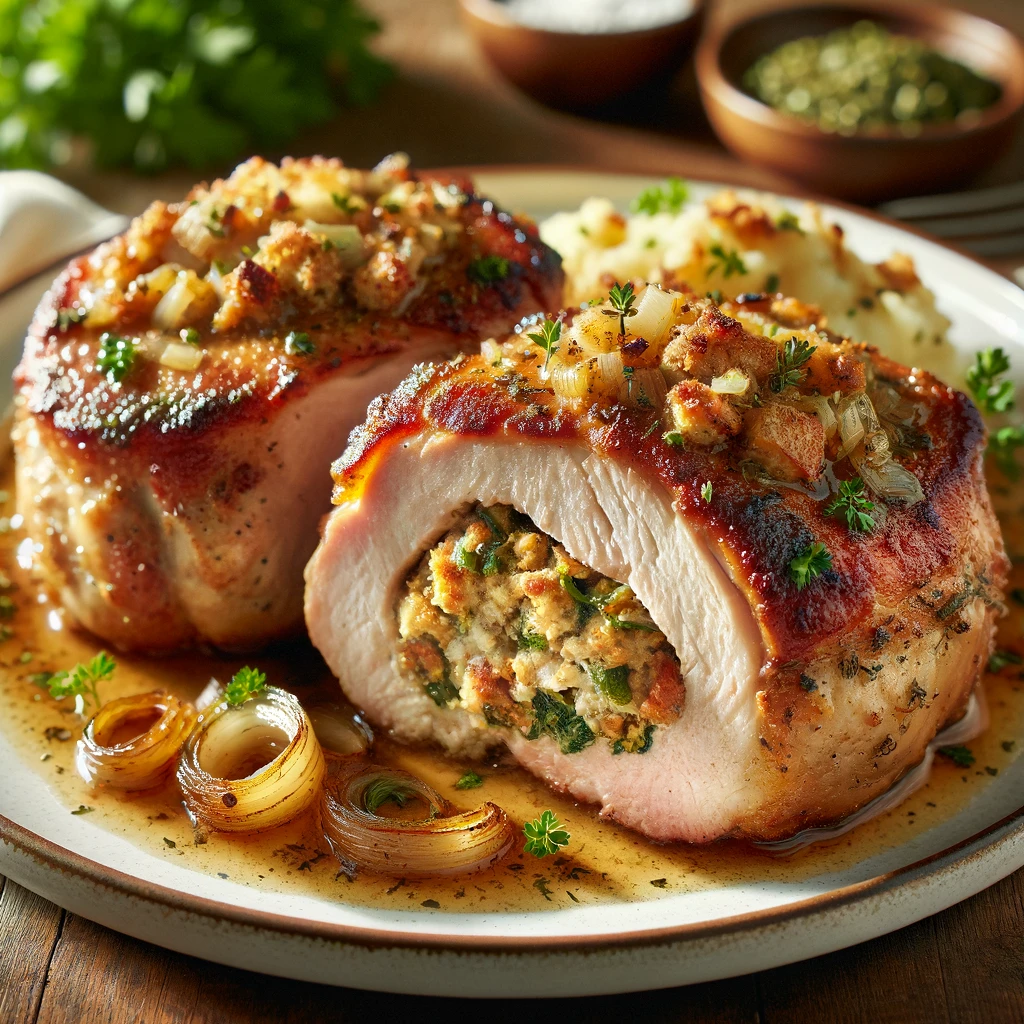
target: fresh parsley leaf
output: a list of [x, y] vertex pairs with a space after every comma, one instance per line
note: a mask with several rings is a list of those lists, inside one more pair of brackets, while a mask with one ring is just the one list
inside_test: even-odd
[[357, 106], [369, 102], [391, 75], [389, 66], [367, 48], [380, 26], [355, 0], [304, 0], [297, 5], [261, 0], [222, 4], [191, 0], [162, 3], [67, 0], [41, 6], [34, 0], [11, 0], [0, 8], [0, 47], [5, 65], [0, 80], [0, 167], [45, 166], [65, 159], [69, 139], [85, 138], [99, 166], [132, 166], [147, 171], [182, 164], [197, 168], [223, 166], [241, 154], [283, 148], [303, 128], [336, 116], [339, 97]]
[[800, 226], [799, 216], [787, 210], [782, 213], [775, 222], [775, 227], [779, 230], [792, 230], [802, 234], [804, 233]]
[[307, 355], [315, 352], [315, 345], [307, 333], [303, 332], [292, 331], [285, 337], [285, 353], [291, 355], [300, 354]]
[[198, 346], [201, 341], [201, 337], [199, 331], [192, 327], [180, 329], [179, 336], [182, 342], [194, 346]]
[[950, 760], [959, 767], [964, 768], [970, 768], [975, 762], [975, 757], [970, 749], [962, 745], [939, 748], [938, 753]]
[[850, 480], [841, 481], [838, 494], [824, 509], [825, 514], [845, 518], [848, 528], [855, 532], [869, 532], [877, 525], [870, 513], [876, 506], [868, 498], [863, 480], [859, 477], [855, 477]]
[[708, 480], [702, 484], [700, 494], [705, 503], [711, 503], [713, 492], [713, 486], [712, 481]]
[[350, 196], [343, 196], [336, 192], [331, 192], [332, 203], [340, 210], [348, 214], [354, 213], [359, 209], [358, 205], [353, 203]]
[[468, 771], [460, 777], [460, 778], [455, 784], [455, 789], [464, 790], [480, 787], [485, 780], [475, 771]]
[[95, 365], [97, 369], [106, 374], [109, 379], [115, 382], [120, 382], [131, 370], [136, 357], [135, 341], [109, 332], [104, 332], [99, 339], [100, 346]]
[[467, 274], [471, 281], [483, 287], [492, 286], [506, 279], [511, 271], [511, 265], [508, 259], [491, 254], [472, 260], [467, 268]]
[[51, 675], [46, 683], [51, 696], [58, 700], [71, 696], [75, 698], [75, 709], [78, 714], [82, 714], [87, 704], [92, 704], [97, 710], [101, 703], [98, 692], [98, 684], [111, 678], [116, 668], [116, 663], [106, 651], [101, 651], [87, 663], [79, 663], [70, 671], [60, 671]]
[[239, 705], [265, 691], [266, 687], [266, 675], [261, 671], [247, 666], [240, 669], [233, 677], [225, 689], [225, 699], [229, 705]]
[[662, 212], [676, 214], [680, 212], [689, 197], [688, 187], [684, 181], [677, 177], [669, 177], [662, 184], [650, 187], [642, 191], [631, 203], [631, 210], [635, 213], [640, 213], [652, 215]]
[[706, 277], [710, 277], [712, 273], [721, 270], [723, 277], [728, 278], [734, 275], [745, 275], [748, 271], [736, 249], [725, 250], [719, 242], [710, 246], [708, 251], [715, 259], [708, 267], [706, 271]]
[[684, 447], [685, 441], [682, 433], [678, 431], [668, 431], [663, 433], [662, 438], [665, 443], [672, 447], [680, 448]]
[[632, 282], [627, 282], [623, 287], [616, 282], [609, 292], [608, 303], [613, 307], [612, 310], [605, 311], [606, 315], [618, 316], [620, 321], [620, 334], [626, 335], [625, 322], [626, 318], [633, 316], [638, 312], [632, 304], [635, 298], [635, 294]]
[[826, 546], [820, 542], [813, 542], [789, 562], [789, 573], [798, 590], [802, 590], [813, 579], [832, 569], [832, 557]]
[[556, 853], [570, 844], [570, 834], [550, 810], [544, 810], [538, 819], [524, 824], [523, 833], [526, 838], [525, 851], [539, 858]]
[[799, 386], [806, 376], [806, 372], [803, 368], [816, 350], [816, 346], [812, 346], [805, 340], [792, 337], [786, 341], [777, 355], [776, 371], [770, 379], [770, 387], [773, 392], [779, 393], [789, 386]]
[[1011, 381], [998, 379], [1011, 368], [1009, 358], [1001, 347], [995, 347], [977, 353], [975, 363], [967, 372], [966, 383], [980, 410], [990, 414], [1008, 412], [1014, 407], [1014, 387]]
[[559, 349], [558, 343], [561, 336], [562, 324], [558, 321], [545, 320], [540, 325], [538, 331], [530, 333], [526, 336], [545, 351], [544, 369], [547, 369], [550, 359]]

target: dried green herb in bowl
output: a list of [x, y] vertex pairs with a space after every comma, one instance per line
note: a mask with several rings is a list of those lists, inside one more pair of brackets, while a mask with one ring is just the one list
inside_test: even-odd
[[818, 36], [808, 36], [787, 42], [759, 58], [745, 73], [742, 84], [747, 91], [776, 110], [816, 123], [822, 130], [846, 135], [895, 126], [908, 135], [918, 134], [924, 125], [956, 121], [968, 123], [1000, 98], [1000, 86], [914, 37], [891, 33], [870, 19]]

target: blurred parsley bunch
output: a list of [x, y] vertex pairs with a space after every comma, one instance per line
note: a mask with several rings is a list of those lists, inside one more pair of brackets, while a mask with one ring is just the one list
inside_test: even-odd
[[89, 139], [94, 162], [103, 166], [130, 165], [149, 172], [176, 163], [200, 168], [263, 147], [283, 145], [302, 127], [331, 117], [337, 94], [352, 104], [368, 103], [391, 74], [390, 66], [367, 50], [367, 42], [380, 27], [354, 0], [0, 0], [0, 167], [60, 165], [70, 157], [72, 139]]

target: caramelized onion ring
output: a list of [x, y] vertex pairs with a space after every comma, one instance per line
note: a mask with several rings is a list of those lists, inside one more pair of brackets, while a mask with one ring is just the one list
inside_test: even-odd
[[[489, 866], [508, 852], [514, 840], [514, 831], [503, 809], [489, 802], [472, 811], [454, 814], [451, 806], [437, 791], [407, 772], [375, 765], [345, 764], [333, 771], [323, 794], [321, 809], [324, 836], [344, 868], [353, 873], [357, 867], [383, 874], [420, 877], [469, 873]], [[408, 821], [376, 814], [367, 809], [367, 790], [376, 783], [391, 784], [416, 795], [429, 805], [433, 815], [425, 820]]]
[[[235, 707], [224, 700], [204, 710], [179, 762], [177, 778], [188, 808], [198, 821], [218, 831], [252, 832], [273, 828], [294, 818], [312, 803], [320, 790], [325, 768], [324, 756], [308, 718], [297, 698], [286, 691], [269, 686], [264, 693]], [[248, 773], [240, 767], [241, 777], [232, 777], [231, 765], [251, 764], [255, 755], [261, 763]]]
[[[75, 763], [79, 774], [89, 783], [125, 790], [141, 790], [157, 786], [172, 772], [181, 747], [197, 722], [194, 707], [160, 691], [122, 697], [103, 704], [86, 725], [76, 748]], [[132, 722], [152, 721], [133, 736], [130, 731]], [[127, 736], [120, 742], [113, 742], [119, 732]]]

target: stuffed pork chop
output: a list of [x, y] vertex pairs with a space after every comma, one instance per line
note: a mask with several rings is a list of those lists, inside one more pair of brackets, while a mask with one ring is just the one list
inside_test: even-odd
[[392, 157], [370, 172], [347, 169], [336, 159], [285, 160], [279, 167], [256, 158], [177, 204], [154, 203], [124, 234], [72, 263], [40, 304], [16, 375], [18, 500], [43, 575], [74, 619], [117, 647], [156, 650], [205, 643], [235, 648], [257, 645], [302, 625], [302, 568], [317, 543], [316, 522], [330, 508], [327, 465], [372, 398], [391, 388], [420, 360], [447, 357], [515, 324], [525, 311], [560, 301], [562, 278], [558, 257], [539, 241], [535, 229], [474, 194], [469, 180], [410, 172], [403, 157]]
[[310, 635], [354, 703], [403, 741], [439, 743], [456, 755], [479, 756], [500, 745], [538, 776], [654, 839], [706, 842], [729, 834], [769, 840], [842, 818], [881, 793], [919, 760], [938, 729], [961, 715], [988, 656], [1007, 563], [982, 476], [983, 427], [971, 401], [933, 378], [814, 327], [815, 311], [791, 300], [749, 295], [723, 305], [649, 288], [634, 302], [628, 291], [563, 323], [537, 320], [506, 343], [485, 342], [482, 355], [417, 370], [392, 395], [376, 401], [334, 469], [336, 506], [307, 570], [306, 614]]

